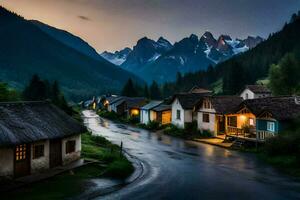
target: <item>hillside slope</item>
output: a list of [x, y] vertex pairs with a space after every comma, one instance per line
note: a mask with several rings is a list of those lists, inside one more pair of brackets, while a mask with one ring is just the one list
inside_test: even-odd
[[114, 92], [119, 91], [123, 84], [130, 78], [137, 79], [135, 76], [104, 60], [100, 61], [83, 54], [53, 38], [41, 30], [35, 25], [19, 16], [8, 11], [0, 6], [0, 53], [0, 80], [4, 81], [17, 88], [23, 88], [33, 74], [38, 74], [43, 78], [51, 81], [58, 80], [67, 96], [73, 98], [77, 98], [89, 95], [95, 95], [104, 92]]

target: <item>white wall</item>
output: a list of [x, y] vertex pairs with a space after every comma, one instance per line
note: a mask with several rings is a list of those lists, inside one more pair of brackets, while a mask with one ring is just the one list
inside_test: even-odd
[[0, 176], [13, 176], [14, 170], [14, 149], [10, 148], [2, 148], [4, 149], [0, 149]]
[[[181, 128], [184, 128], [185, 118], [186, 114], [185, 116], [184, 110], [180, 104], [178, 100], [179, 99], [175, 99], [172, 104], [172, 124], [173, 124]], [[177, 110], [180, 110], [180, 119], [177, 119]]]
[[255, 98], [255, 94], [251, 91], [249, 89], [245, 89], [240, 95], [240, 97], [242, 97], [245, 101], [247, 98], [247, 93], [248, 95], [248, 99], [254, 99]]
[[[45, 141], [43, 141], [35, 143], [31, 145], [31, 173], [34, 173], [46, 170], [47, 169], [49, 169], [49, 153], [50, 149], [49, 140]], [[33, 159], [33, 153], [34, 155], [33, 149], [34, 151], [34, 145], [44, 145], [44, 156], [36, 159]]]
[[147, 110], [141, 110], [140, 114], [141, 118], [140, 116], [141, 120], [141, 123], [146, 124], [150, 123], [149, 122], [149, 111]]
[[[62, 157], [63, 165], [69, 164], [70, 163], [76, 160], [80, 159], [81, 151], [81, 135], [77, 135], [68, 138], [64, 138], [62, 141]], [[68, 154], [66, 154], [66, 142], [70, 140], [75, 140], [76, 142], [75, 148], [75, 152]]]
[[[216, 136], [215, 129], [215, 124], [216, 122], [215, 117], [215, 113], [211, 113], [200, 111], [198, 113], [198, 129], [201, 131], [205, 130], [209, 131], [215, 136]], [[208, 113], [209, 115], [209, 123], [205, 122], [203, 122], [203, 113]]]

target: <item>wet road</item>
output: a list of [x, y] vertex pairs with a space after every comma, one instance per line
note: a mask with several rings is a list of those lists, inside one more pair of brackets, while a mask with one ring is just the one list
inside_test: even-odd
[[254, 155], [233, 151], [209, 145], [179, 139], [151, 132], [112, 122], [98, 117], [91, 111], [84, 111], [85, 121], [86, 126], [95, 134], [102, 135], [114, 143], [118, 144], [122, 141], [127, 152], [136, 157], [143, 162], [145, 169], [143, 176], [137, 181], [114, 193], [97, 199], [186, 199], [268, 199], [273, 200], [296, 199], [300, 199], [300, 182], [291, 178], [281, 174], [269, 166], [258, 161]]

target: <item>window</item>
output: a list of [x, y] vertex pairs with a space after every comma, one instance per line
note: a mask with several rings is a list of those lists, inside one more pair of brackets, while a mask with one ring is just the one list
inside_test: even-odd
[[246, 92], [245, 97], [246, 100], [249, 99], [249, 94], [247, 93]]
[[75, 152], [76, 141], [74, 140], [69, 140], [71, 141], [67, 141], [66, 144], [66, 154], [69, 154]]
[[273, 122], [267, 122], [267, 130], [273, 132], [275, 131], [275, 123]]
[[203, 113], [203, 117], [202, 121], [206, 123], [209, 123], [210, 122], [209, 118], [209, 114], [205, 113]]
[[250, 126], [254, 126], [254, 119], [253, 118], [249, 118], [249, 124]]
[[210, 101], [208, 100], [204, 100], [203, 105], [204, 108], [206, 109], [210, 109], [211, 107]]
[[44, 145], [34, 145], [33, 148], [33, 159], [38, 159], [36, 158], [44, 157]]
[[21, 161], [26, 159], [26, 144], [22, 144], [24, 145], [20, 145], [16, 147], [15, 152], [16, 161]]
[[237, 127], [237, 116], [230, 116], [232, 117], [228, 117], [227, 125], [233, 127]]
[[176, 119], [180, 120], [181, 118], [181, 114], [180, 110], [177, 110], [176, 115]]

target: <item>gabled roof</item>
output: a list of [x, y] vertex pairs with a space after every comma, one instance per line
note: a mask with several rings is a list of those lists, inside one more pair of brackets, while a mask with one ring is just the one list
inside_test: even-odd
[[270, 94], [271, 92], [266, 86], [262, 85], [246, 85], [245, 89], [248, 89], [254, 93], [259, 94]]
[[125, 98], [127, 97], [119, 96], [110, 96], [112, 97], [107, 97], [106, 99], [109, 103], [110, 105], [115, 103], [119, 101], [124, 99]]
[[[226, 114], [230, 113], [235, 112], [235, 111], [243, 101], [243, 98], [238, 96], [210, 96], [212, 97], [207, 97], [210, 101], [214, 110], [219, 114]], [[202, 101], [200, 102], [198, 107], [201, 106], [203, 101]]]
[[204, 97], [209, 95], [205, 93], [183, 93], [181, 94], [175, 94], [172, 99], [172, 101], [173, 103], [175, 99], [178, 99], [179, 103], [181, 104], [182, 108], [188, 110], [193, 109], [196, 104], [201, 100], [202, 100], [203, 96]]
[[126, 101], [128, 109], [129, 108], [140, 108], [146, 104], [147, 99], [143, 97], [126, 97]]
[[84, 127], [57, 107], [53, 105], [48, 102], [20, 102], [16, 103], [0, 103], [0, 147], [11, 146], [43, 140], [62, 138], [82, 133], [86, 131]]
[[280, 96], [278, 97], [268, 97], [264, 98], [256, 99], [245, 100], [241, 105], [240, 108], [242, 108], [242, 106], [246, 106], [254, 115], [258, 116], [263, 112], [267, 112], [271, 113], [276, 120], [288, 120], [296, 118], [300, 116], [300, 104], [296, 103], [295, 98], [294, 96]]
[[142, 107], [140, 108], [143, 110], [150, 110], [158, 106], [164, 102], [162, 101], [152, 101]]
[[172, 109], [171, 105], [164, 104], [160, 104], [160, 105], [154, 108], [153, 107], [153, 111], [160, 112], [170, 110]]
[[199, 86], [194, 86], [194, 87], [190, 89], [189, 93], [199, 93], [204, 94], [202, 93], [210, 94], [213, 92], [211, 91], [203, 88], [197, 87]]

